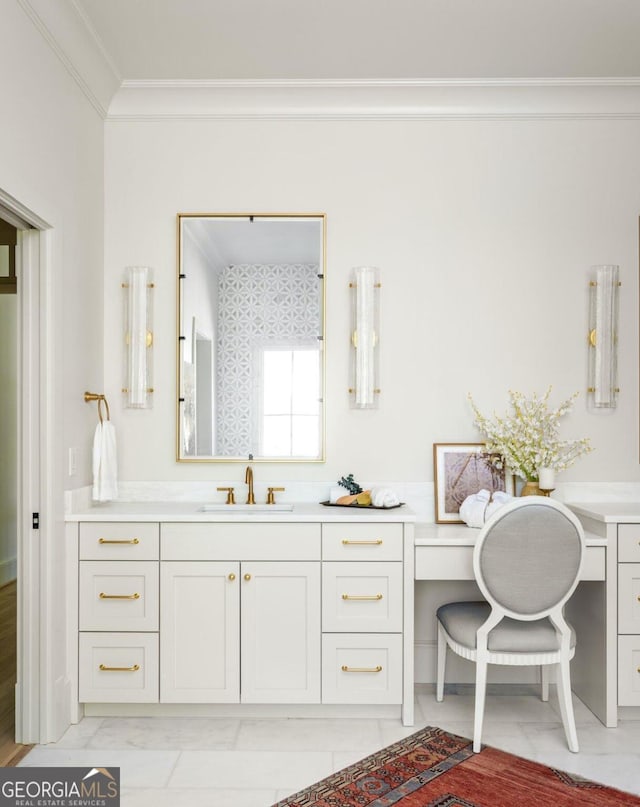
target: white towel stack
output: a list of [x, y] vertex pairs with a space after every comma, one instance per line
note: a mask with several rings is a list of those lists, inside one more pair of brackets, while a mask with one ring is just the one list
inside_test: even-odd
[[482, 489], [477, 493], [471, 495], [466, 498], [461, 505], [459, 511], [461, 519], [470, 527], [480, 528], [503, 506], [514, 497], [503, 491], [495, 491], [492, 493], [486, 489]]
[[93, 474], [94, 478], [92, 496], [94, 501], [105, 502], [118, 498], [117, 471], [116, 436], [114, 427], [110, 420], [106, 420], [98, 423], [94, 437], [93, 450]]
[[400, 504], [399, 498], [395, 492], [389, 488], [381, 487], [373, 487], [371, 490], [371, 499], [373, 507], [386, 508], [393, 507]]

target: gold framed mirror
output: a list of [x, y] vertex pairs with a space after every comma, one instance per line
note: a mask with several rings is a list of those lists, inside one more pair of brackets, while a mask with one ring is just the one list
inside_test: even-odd
[[324, 462], [325, 316], [325, 260], [326, 222], [324, 214], [207, 214], [178, 213], [178, 240], [177, 461], [182, 462], [277, 461], [300, 462]]

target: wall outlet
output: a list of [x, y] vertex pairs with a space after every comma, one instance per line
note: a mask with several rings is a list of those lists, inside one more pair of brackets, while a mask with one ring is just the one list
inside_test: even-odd
[[77, 447], [71, 447], [68, 451], [68, 476], [74, 476], [77, 472], [78, 468], [79, 448]]

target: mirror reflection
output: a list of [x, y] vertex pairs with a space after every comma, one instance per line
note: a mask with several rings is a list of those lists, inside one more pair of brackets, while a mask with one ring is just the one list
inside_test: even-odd
[[264, 460], [319, 461], [323, 458], [323, 400], [324, 254], [325, 222], [324, 215], [206, 215], [178, 214], [179, 263], [178, 460]]

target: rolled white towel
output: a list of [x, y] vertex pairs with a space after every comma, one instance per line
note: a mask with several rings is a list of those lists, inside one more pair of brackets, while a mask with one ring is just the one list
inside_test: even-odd
[[385, 508], [393, 507], [399, 505], [400, 501], [398, 496], [394, 491], [389, 488], [381, 487], [373, 487], [370, 492], [371, 498], [371, 502], [374, 507]]
[[485, 517], [485, 521], [489, 520], [498, 510], [514, 498], [513, 496], [503, 491], [495, 491], [492, 496], [492, 498], [486, 510]]
[[466, 497], [460, 506], [459, 513], [462, 520], [470, 527], [479, 528], [483, 526], [486, 518], [486, 513], [491, 497], [490, 491], [483, 489], [476, 493]]

